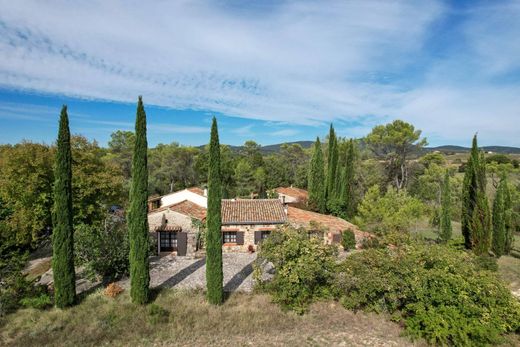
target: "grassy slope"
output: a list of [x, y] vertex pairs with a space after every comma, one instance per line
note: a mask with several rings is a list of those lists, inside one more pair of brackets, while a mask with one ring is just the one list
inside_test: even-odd
[[154, 303], [170, 312], [168, 317], [154, 320], [150, 314], [150, 306], [138, 306], [131, 304], [128, 293], [124, 293], [115, 299], [107, 298], [99, 291], [85, 298], [79, 305], [64, 311], [53, 309], [42, 312], [30, 309], [21, 310], [7, 318], [0, 330], [0, 346], [36, 346], [47, 345], [62, 346], [107, 345], [114, 346], [137, 345], [198, 345], [256, 345], [279, 346], [314, 345], [398, 345], [403, 346], [411, 344], [406, 338], [400, 337], [401, 329], [383, 316], [348, 311], [333, 303], [321, 303], [313, 306], [310, 313], [302, 316], [282, 311], [263, 294], [234, 294], [221, 308], [206, 304], [202, 292], [168, 290], [161, 291]]

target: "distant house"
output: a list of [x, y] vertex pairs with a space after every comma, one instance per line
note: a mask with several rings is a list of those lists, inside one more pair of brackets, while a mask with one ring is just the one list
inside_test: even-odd
[[[339, 243], [341, 232], [347, 229], [354, 230], [359, 245], [366, 235], [354, 225], [340, 218], [321, 214], [300, 209], [291, 205], [297, 202], [286, 202], [282, 199], [223, 199], [221, 208], [222, 216], [222, 242], [223, 252], [239, 252], [256, 251], [260, 242], [279, 226], [287, 223], [297, 227], [314, 228], [318, 226], [323, 233], [325, 243]], [[190, 188], [160, 197], [149, 198], [149, 207], [148, 220], [150, 232], [156, 241], [158, 254], [173, 253], [181, 256], [192, 255], [196, 252], [198, 244], [197, 240], [206, 219], [207, 195], [205, 190], [197, 188]], [[286, 189], [287, 197], [304, 199], [307, 195], [305, 191], [295, 188]]]
[[324, 231], [324, 242], [328, 244], [337, 244], [341, 242], [341, 233], [346, 230], [350, 230], [354, 232], [356, 240], [356, 248], [361, 248], [363, 240], [370, 237], [370, 233], [361, 231], [357, 226], [339, 217], [330, 215], [326, 215], [315, 212], [305, 210], [291, 206], [288, 206], [288, 223], [296, 227], [303, 227], [312, 231], [313, 228], [320, 229], [316, 231]]
[[308, 193], [306, 190], [294, 187], [279, 187], [275, 189], [275, 191], [280, 199], [284, 204], [295, 205], [306, 205], [308, 200]]

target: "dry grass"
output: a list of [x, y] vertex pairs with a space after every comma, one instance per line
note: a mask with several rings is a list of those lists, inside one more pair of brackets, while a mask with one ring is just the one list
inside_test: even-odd
[[356, 345], [399, 346], [411, 345], [410, 341], [400, 336], [401, 328], [383, 316], [348, 311], [333, 302], [315, 304], [308, 314], [301, 316], [281, 311], [279, 307], [270, 302], [269, 297], [259, 294], [235, 294], [221, 307], [210, 306], [205, 302], [203, 294], [199, 292], [168, 289], [160, 293], [152, 305], [140, 306], [131, 304], [126, 292], [114, 299], [106, 297], [99, 291], [87, 297], [79, 305], [63, 311], [55, 309], [42, 312], [30, 309], [22, 310], [8, 317], [2, 324], [0, 335], [0, 346], [96, 346], [100, 345], [121, 346], [172, 346], [193, 345], [197, 346], [218, 345], [243, 346], [247, 345], [278, 346]]

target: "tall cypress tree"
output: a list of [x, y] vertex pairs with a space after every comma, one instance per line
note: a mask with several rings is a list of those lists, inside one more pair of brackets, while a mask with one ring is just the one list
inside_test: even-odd
[[471, 228], [473, 216], [473, 212], [476, 206], [478, 186], [477, 172], [479, 171], [479, 151], [477, 143], [477, 136], [475, 135], [472, 142], [472, 147], [470, 156], [466, 164], [462, 190], [462, 200], [461, 223], [461, 230], [465, 240], [465, 245], [466, 249], [471, 249], [472, 245], [471, 234]]
[[501, 180], [496, 192], [495, 197], [493, 204], [492, 218], [493, 228], [492, 245], [492, 249], [494, 253], [498, 258], [505, 254], [506, 244], [506, 216], [504, 196], [505, 192], [505, 176]]
[[348, 218], [352, 218], [354, 214], [354, 177], [354, 162], [355, 158], [354, 149], [354, 143], [352, 139], [350, 139], [347, 145], [345, 164], [344, 171], [342, 177], [341, 193], [340, 194], [343, 200], [343, 203], [345, 207], [346, 215]]
[[55, 305], [59, 308], [63, 308], [74, 304], [76, 291], [75, 286], [75, 271], [74, 267], [73, 236], [72, 185], [72, 161], [69, 124], [67, 112], [67, 108], [64, 104], [62, 108], [60, 118], [55, 167], [54, 201], [53, 222], [53, 235], [52, 239], [53, 247], [53, 253], [52, 264], [54, 281], [55, 297]]
[[451, 239], [452, 234], [451, 215], [451, 193], [449, 179], [449, 171], [446, 169], [445, 175], [441, 191], [441, 205], [440, 228], [440, 237], [442, 241], [446, 242]]
[[129, 263], [130, 261], [131, 298], [134, 303], [143, 304], [147, 303], [149, 299], [149, 242], [148, 236], [149, 230], [147, 216], [148, 181], [147, 154], [146, 117], [141, 95], [139, 96], [136, 115], [135, 132], [135, 142], [132, 163], [132, 177], [130, 193], [130, 207], [128, 215], [128, 226], [130, 246]]
[[209, 303], [217, 305], [223, 303], [223, 277], [222, 254], [221, 212], [222, 186], [221, 177], [220, 148], [217, 124], [215, 116], [212, 123], [209, 151], [208, 191], [207, 223], [206, 242], [206, 274], [207, 298]]
[[506, 233], [504, 250], [505, 254], [509, 254], [514, 244], [514, 234], [512, 222], [513, 215], [512, 204], [511, 193], [509, 185], [507, 181], [507, 176], [504, 176], [505, 179], [504, 184], [504, 208], [505, 230], [505, 235]]
[[332, 123], [330, 126], [328, 146], [327, 170], [325, 200], [328, 202], [332, 200], [337, 196], [335, 189], [338, 159], [338, 148], [337, 139]]
[[491, 232], [492, 228], [491, 219], [487, 197], [486, 197], [484, 192], [478, 190], [477, 195], [477, 199], [471, 222], [471, 239], [473, 252], [478, 255], [486, 255], [490, 249], [491, 243]]
[[326, 209], [325, 190], [324, 164], [323, 153], [321, 147], [321, 143], [318, 137], [314, 145], [314, 149], [310, 164], [308, 176], [309, 201], [309, 205], [311, 208], [323, 213]]

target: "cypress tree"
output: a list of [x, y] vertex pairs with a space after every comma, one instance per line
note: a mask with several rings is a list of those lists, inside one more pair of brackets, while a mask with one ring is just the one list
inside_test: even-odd
[[54, 201], [53, 222], [53, 238], [52, 236], [53, 249], [52, 266], [53, 270], [55, 297], [55, 305], [59, 308], [63, 308], [74, 304], [76, 291], [75, 286], [74, 251], [73, 250], [73, 223], [72, 200], [72, 161], [69, 124], [67, 112], [67, 108], [64, 104], [61, 111], [59, 126], [55, 167]]
[[209, 151], [208, 193], [207, 221], [206, 244], [206, 274], [207, 298], [209, 303], [217, 305], [223, 303], [223, 279], [222, 256], [221, 210], [222, 189], [221, 174], [220, 151], [217, 123], [215, 116], [212, 123]]
[[498, 258], [505, 254], [506, 242], [507, 235], [506, 234], [506, 228], [505, 207], [504, 194], [505, 178], [502, 178], [496, 192], [495, 197], [493, 204], [492, 219], [493, 226], [492, 249], [494, 253]]
[[325, 191], [324, 166], [323, 153], [321, 147], [321, 143], [318, 137], [314, 145], [314, 149], [310, 164], [308, 178], [309, 200], [309, 205], [311, 208], [323, 213], [326, 208]]
[[441, 192], [441, 206], [440, 229], [440, 237], [442, 241], [446, 242], [451, 239], [452, 234], [451, 215], [451, 195], [449, 179], [450, 179], [448, 170], [446, 170]]
[[466, 164], [462, 190], [462, 200], [461, 223], [461, 230], [465, 240], [465, 249], [471, 249], [472, 245], [471, 234], [472, 234], [471, 229], [473, 214], [476, 204], [478, 187], [477, 178], [477, 173], [479, 169], [479, 152], [477, 142], [477, 136], [475, 135], [472, 142], [472, 147], [470, 156]]
[[132, 178], [130, 192], [130, 207], [128, 215], [128, 226], [130, 246], [130, 252], [129, 256], [131, 288], [130, 294], [133, 302], [139, 304], [144, 304], [148, 302], [149, 298], [149, 251], [147, 209], [148, 183], [147, 155], [146, 116], [141, 96], [139, 96], [136, 115], [135, 132], [135, 142], [132, 163]]
[[338, 159], [338, 148], [337, 139], [332, 123], [330, 126], [328, 146], [327, 170], [325, 198], [328, 203], [337, 196], [335, 188], [336, 178]]
[[505, 235], [504, 254], [509, 254], [514, 244], [514, 235], [512, 221], [513, 212], [512, 207], [511, 193], [507, 179], [507, 176], [504, 175], [503, 187], [504, 205], [504, 211], [505, 231]]
[[490, 248], [491, 240], [491, 217], [490, 217], [488, 201], [484, 192], [479, 191], [477, 194], [477, 199], [471, 222], [471, 234], [472, 248], [475, 254], [482, 256], [487, 254]]
[[345, 165], [342, 180], [341, 191], [341, 195], [345, 208], [347, 218], [352, 218], [354, 214], [354, 194], [353, 187], [354, 173], [354, 159], [355, 161], [354, 152], [354, 143], [352, 139], [350, 139], [347, 145], [347, 150], [346, 154]]

